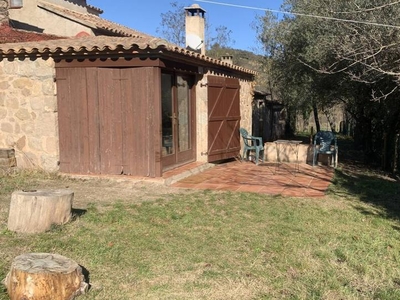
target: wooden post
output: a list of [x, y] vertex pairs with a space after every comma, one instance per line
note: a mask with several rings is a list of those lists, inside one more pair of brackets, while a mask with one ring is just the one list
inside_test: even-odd
[[72, 190], [65, 189], [59, 190], [41, 190], [19, 191], [13, 192], [10, 205], [8, 223], [8, 229], [12, 231], [27, 233], [39, 233], [49, 230], [53, 224], [61, 225], [67, 222], [71, 219], [72, 203], [74, 194]]
[[69, 300], [73, 299], [81, 294], [86, 292], [88, 285], [84, 280], [82, 273], [82, 268], [74, 261], [66, 257], [57, 254], [43, 253], [29, 253], [18, 256], [13, 260], [11, 268], [5, 279], [5, 283], [9, 296], [11, 300], [43, 300], [47, 299], [58, 300]]

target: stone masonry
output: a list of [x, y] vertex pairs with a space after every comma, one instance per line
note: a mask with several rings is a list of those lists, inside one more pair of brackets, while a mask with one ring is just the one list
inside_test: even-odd
[[46, 60], [40, 59], [27, 59], [15, 59], [11, 61], [5, 59], [0, 62], [0, 148], [11, 148], [15, 149], [17, 161], [17, 166], [23, 168], [40, 168], [50, 171], [57, 171], [59, 158], [58, 141], [57, 107], [56, 86], [54, 80], [55, 74], [54, 61], [51, 59]]
[[0, 0], [0, 24], [8, 24], [9, 22], [8, 4], [8, 1], [6, 0]]

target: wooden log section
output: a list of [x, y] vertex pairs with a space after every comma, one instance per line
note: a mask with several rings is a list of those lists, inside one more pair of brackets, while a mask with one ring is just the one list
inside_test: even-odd
[[10, 300], [69, 300], [73, 299], [81, 294], [86, 292], [88, 285], [84, 280], [82, 273], [82, 268], [74, 261], [66, 257], [57, 254], [43, 253], [27, 253], [16, 257], [13, 261], [10, 270], [5, 279], [5, 283]]
[[72, 190], [64, 189], [58, 190], [42, 190], [16, 191], [12, 193], [9, 212], [8, 225], [8, 230], [24, 233], [39, 233], [49, 230], [54, 223], [60, 225], [69, 221], [71, 218], [72, 205], [74, 194]]

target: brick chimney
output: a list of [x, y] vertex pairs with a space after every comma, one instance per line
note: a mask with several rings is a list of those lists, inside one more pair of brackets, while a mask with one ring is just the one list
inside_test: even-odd
[[8, 9], [9, 5], [8, 4], [8, 0], [0, 0], [0, 24], [1, 26], [6, 25], [8, 26], [9, 24], [9, 16]]
[[219, 59], [223, 62], [229, 64], [233, 64], [233, 56], [231, 55], [228, 54], [224, 55]]
[[198, 4], [194, 4], [189, 7], [185, 7], [185, 12], [186, 18], [185, 16], [186, 39], [186, 48], [200, 53], [205, 55], [205, 10], [201, 8]]

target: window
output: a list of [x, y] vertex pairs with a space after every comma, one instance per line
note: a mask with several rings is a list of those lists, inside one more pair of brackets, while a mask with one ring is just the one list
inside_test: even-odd
[[194, 96], [192, 92], [194, 85], [192, 76], [183, 74], [171, 73], [167, 72], [162, 72], [161, 83], [162, 87], [161, 94], [162, 124], [162, 147], [163, 168], [176, 164], [188, 161], [194, 159], [194, 138], [195, 134], [194, 117], [195, 112], [194, 102]]
[[21, 8], [23, 5], [23, 0], [10, 0], [10, 8]]

